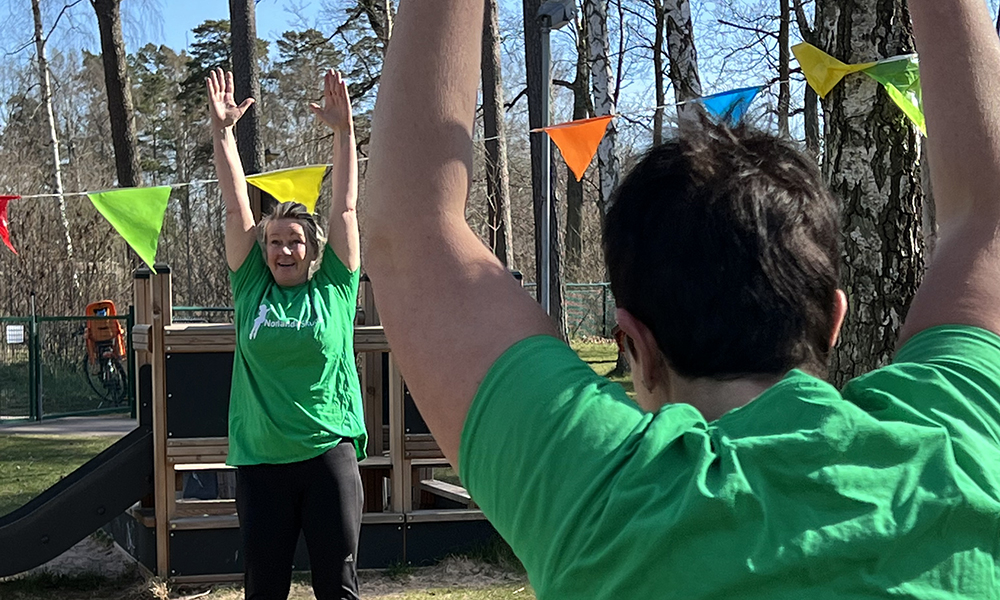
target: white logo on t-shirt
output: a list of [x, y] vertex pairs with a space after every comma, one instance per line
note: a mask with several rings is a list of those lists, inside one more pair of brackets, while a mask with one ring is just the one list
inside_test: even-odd
[[249, 335], [249, 339], [255, 339], [259, 330], [261, 326], [266, 320], [268, 309], [267, 304], [261, 304], [259, 307], [259, 312], [258, 316], [254, 321], [253, 327]]
[[317, 320], [310, 321], [308, 320], [301, 321], [292, 319], [288, 320], [268, 320], [267, 316], [270, 310], [267, 304], [262, 303], [259, 307], [259, 312], [257, 317], [253, 323], [253, 327], [249, 335], [250, 340], [255, 339], [261, 327], [294, 329], [298, 330], [315, 327]]

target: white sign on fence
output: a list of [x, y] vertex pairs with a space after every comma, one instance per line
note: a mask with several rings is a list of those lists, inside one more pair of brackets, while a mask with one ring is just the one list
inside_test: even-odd
[[6, 327], [6, 340], [7, 344], [21, 344], [25, 343], [25, 329], [24, 325], [14, 325], [8, 324]]

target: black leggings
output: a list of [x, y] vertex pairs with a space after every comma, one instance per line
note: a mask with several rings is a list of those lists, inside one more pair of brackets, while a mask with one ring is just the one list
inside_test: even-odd
[[353, 443], [346, 440], [318, 457], [297, 463], [242, 466], [237, 471], [237, 506], [242, 536], [245, 570], [245, 596], [247, 600], [285, 600], [289, 594], [294, 555], [300, 531], [304, 534], [312, 570], [312, 585], [317, 600], [359, 598], [356, 564], [361, 522], [363, 495], [357, 460]]

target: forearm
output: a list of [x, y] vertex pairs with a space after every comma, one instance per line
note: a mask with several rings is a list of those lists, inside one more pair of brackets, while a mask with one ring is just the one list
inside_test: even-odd
[[480, 39], [483, 10], [483, 0], [436, 0], [402, 3], [383, 72], [374, 118], [365, 221], [371, 223], [371, 249], [380, 250], [387, 244], [394, 244], [405, 253], [409, 238], [418, 238], [431, 229], [438, 230], [444, 220], [464, 223], [464, 210], [472, 175], [472, 131], [480, 70]]
[[353, 125], [343, 130], [335, 130], [332, 170], [332, 197], [328, 224], [329, 244], [343, 264], [352, 271], [360, 267], [360, 239], [356, 208], [357, 196], [357, 163], [356, 146]]
[[356, 142], [353, 125], [346, 130], [334, 132], [333, 141], [333, 153], [331, 173], [332, 181], [332, 194], [330, 218], [331, 224], [344, 213], [353, 213], [356, 209], [358, 181], [358, 170]]
[[983, 0], [910, 0], [909, 5], [920, 58], [920, 68], [924, 107], [928, 130], [927, 142], [938, 218], [943, 231], [954, 222], [1000, 214], [1000, 206], [994, 197], [1000, 184], [1000, 85], [996, 76], [1000, 71], [1000, 45]]
[[236, 216], [239, 222], [246, 224], [250, 229], [254, 225], [247, 192], [245, 176], [238, 152], [232, 128], [226, 128], [219, 130], [213, 131], [213, 155], [220, 192], [226, 207], [227, 221], [230, 216]]

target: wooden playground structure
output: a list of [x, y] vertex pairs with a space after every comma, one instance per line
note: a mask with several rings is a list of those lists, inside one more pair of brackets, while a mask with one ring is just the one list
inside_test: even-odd
[[[226, 466], [229, 393], [236, 331], [232, 324], [174, 323], [169, 268], [156, 264], [156, 274], [141, 269], [135, 276], [135, 326], [132, 333], [136, 364], [140, 426], [151, 426], [153, 449], [153, 492], [105, 527], [119, 544], [152, 573], [179, 582], [207, 582], [239, 579], [243, 573], [235, 500], [230, 497], [203, 499], [183, 497], [185, 473], [216, 477], [233, 469]], [[360, 463], [365, 499], [359, 555], [360, 568], [381, 568], [401, 564], [423, 564], [488, 543], [497, 535], [463, 488], [433, 478], [434, 469], [449, 466], [409, 397], [380, 325], [369, 283], [362, 282], [362, 303], [353, 343], [359, 362], [366, 425], [369, 435], [367, 458]], [[296, 570], [309, 567], [307, 554], [301, 538], [294, 562]]]

